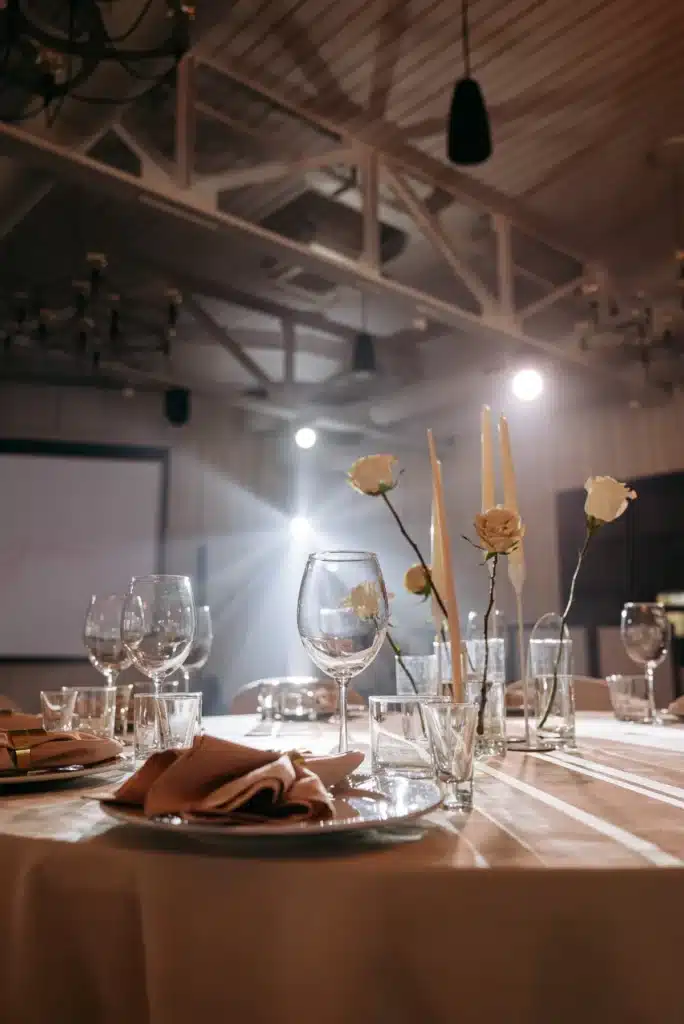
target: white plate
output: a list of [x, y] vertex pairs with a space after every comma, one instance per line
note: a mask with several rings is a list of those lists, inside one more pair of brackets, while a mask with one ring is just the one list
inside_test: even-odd
[[115, 770], [119, 771], [131, 768], [131, 763], [121, 756], [115, 759], [89, 767], [77, 766], [65, 766], [61, 768], [52, 770], [46, 769], [32, 769], [25, 773], [18, 773], [14, 775], [0, 775], [0, 787], [41, 785], [48, 782], [65, 782], [111, 772]]
[[249, 837], [267, 837], [327, 835], [356, 831], [390, 828], [414, 820], [437, 808], [441, 801], [440, 790], [436, 783], [430, 780], [390, 777], [368, 779], [360, 787], [334, 791], [335, 818], [322, 821], [307, 821], [287, 824], [223, 825], [188, 822], [176, 816], [146, 818], [141, 810], [99, 800], [104, 812], [120, 822], [141, 827], [197, 836], [220, 836], [226, 839]]

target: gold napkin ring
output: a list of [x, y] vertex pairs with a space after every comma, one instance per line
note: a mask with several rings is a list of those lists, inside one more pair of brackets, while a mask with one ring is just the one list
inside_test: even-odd
[[28, 771], [31, 763], [31, 747], [21, 748], [16, 748], [15, 746], [14, 751], [15, 762], [16, 768], [20, 771]]

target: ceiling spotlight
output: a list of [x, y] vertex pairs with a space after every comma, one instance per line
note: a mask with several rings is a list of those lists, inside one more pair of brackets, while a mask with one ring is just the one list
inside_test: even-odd
[[311, 524], [306, 518], [299, 516], [295, 516], [290, 521], [289, 528], [293, 540], [301, 542], [308, 538], [312, 531]]
[[301, 427], [295, 432], [294, 439], [297, 446], [303, 449], [310, 449], [316, 444], [317, 438], [317, 433], [312, 427]]
[[524, 369], [516, 373], [512, 381], [512, 390], [514, 395], [521, 401], [532, 401], [538, 398], [543, 390], [543, 380], [540, 374], [535, 369]]

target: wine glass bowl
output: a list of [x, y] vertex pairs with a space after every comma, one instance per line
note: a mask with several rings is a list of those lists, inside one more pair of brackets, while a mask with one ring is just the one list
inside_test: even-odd
[[670, 638], [670, 626], [665, 607], [657, 603], [629, 603], [624, 605], [621, 617], [621, 638], [626, 652], [632, 661], [645, 667], [648, 695], [648, 714], [645, 721], [660, 722], [655, 706], [654, 685], [654, 670], [667, 656]]
[[370, 665], [383, 644], [389, 619], [389, 603], [381, 570], [376, 556], [370, 552], [331, 551], [310, 554], [303, 576], [299, 594], [297, 615], [298, 629], [303, 645], [313, 662], [326, 674], [335, 680], [339, 689], [340, 753], [348, 749], [346, 697], [349, 681]]
[[123, 607], [121, 631], [123, 642], [137, 668], [152, 680], [157, 691], [162, 681], [183, 665], [190, 651], [195, 632], [195, 609], [190, 578], [183, 576], [152, 575], [132, 579]]
[[210, 656], [213, 640], [213, 632], [210, 608], [206, 605], [196, 607], [195, 611], [196, 619], [195, 633], [191, 647], [181, 668], [185, 689], [189, 690], [190, 677], [192, 673], [198, 673], [206, 664]]
[[124, 597], [120, 595], [93, 595], [86, 614], [83, 640], [91, 664], [104, 675], [109, 685], [114, 685], [119, 673], [131, 665], [132, 659], [131, 653], [123, 643], [122, 634], [122, 618]]

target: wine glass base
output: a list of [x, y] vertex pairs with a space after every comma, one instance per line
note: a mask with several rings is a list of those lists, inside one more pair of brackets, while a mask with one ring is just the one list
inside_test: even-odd
[[524, 738], [516, 739], [507, 739], [507, 751], [512, 752], [530, 753], [539, 752], [548, 752], [554, 749], [552, 745], [539, 740], [525, 740]]

